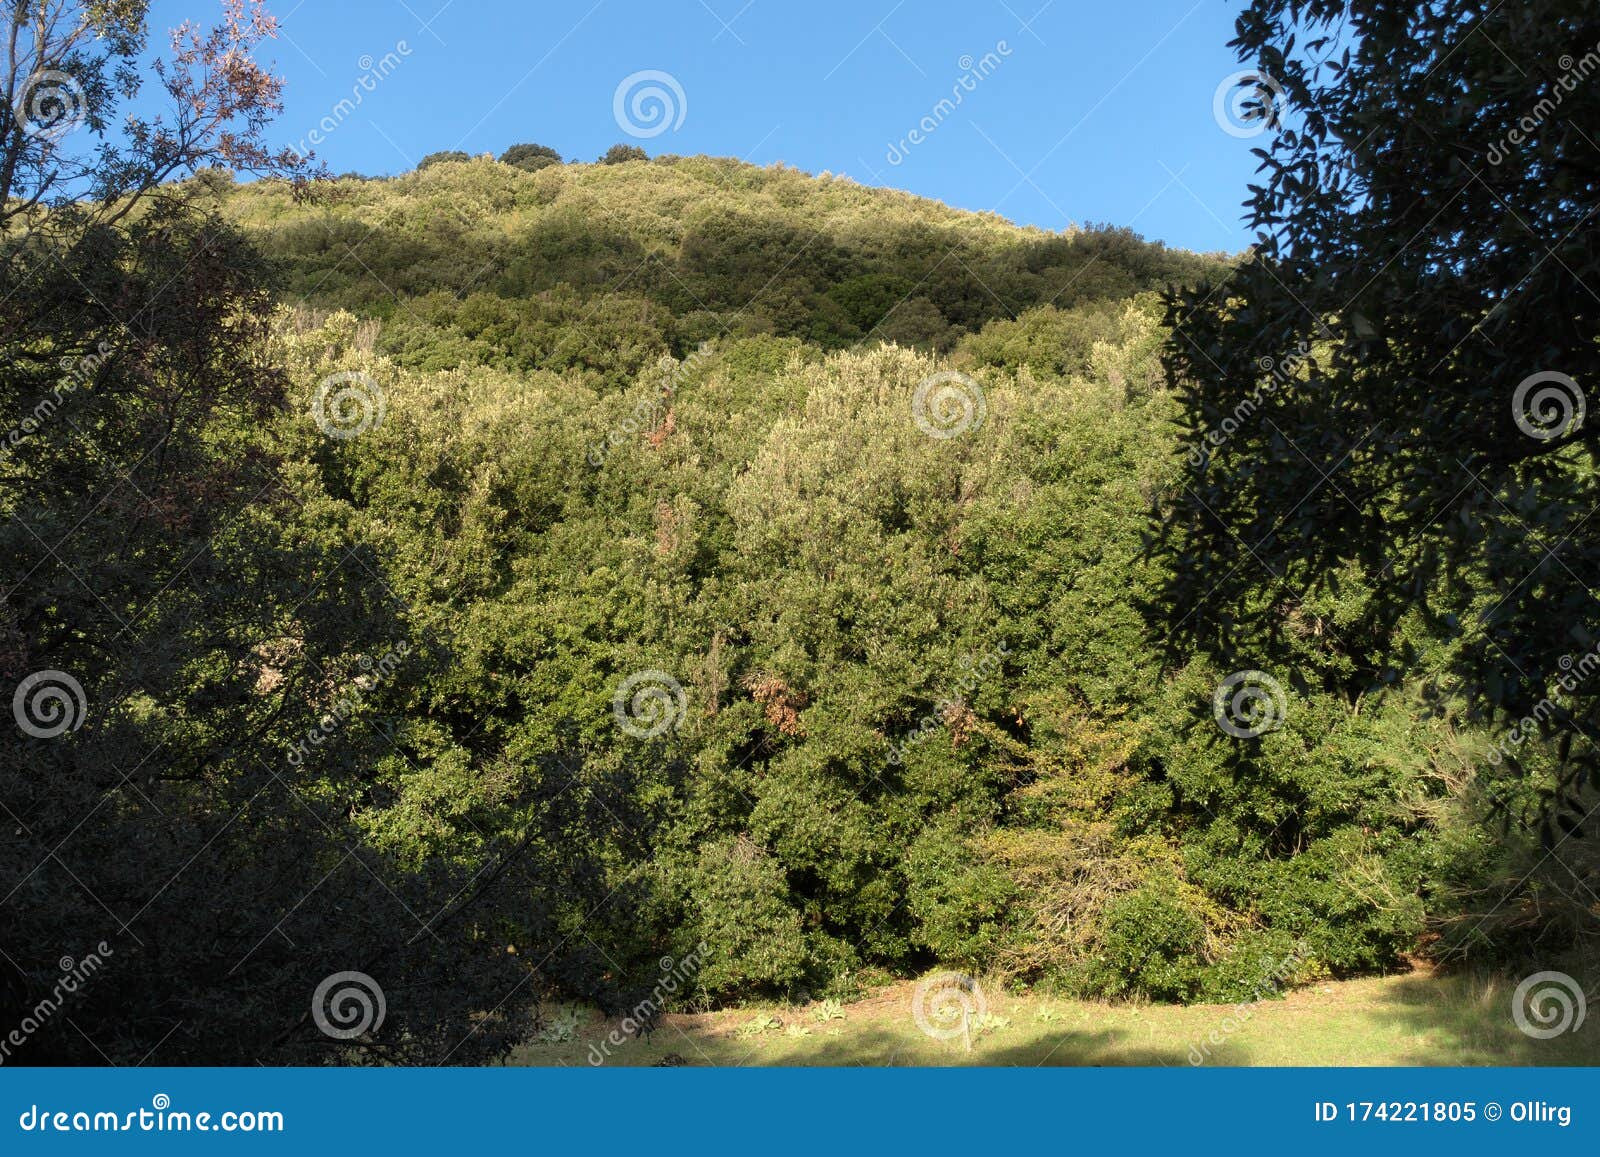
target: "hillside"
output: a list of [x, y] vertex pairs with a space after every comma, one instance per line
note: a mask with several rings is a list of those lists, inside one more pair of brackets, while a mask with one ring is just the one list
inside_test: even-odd
[[766, 334], [796, 338], [829, 350], [878, 339], [944, 351], [990, 322], [1042, 308], [1044, 316], [1223, 274], [1225, 263], [1142, 241], [1126, 230], [1103, 228], [1053, 234], [842, 179], [701, 157], [623, 163], [557, 165], [530, 172], [489, 160], [438, 164], [388, 181], [345, 179], [319, 191], [313, 206], [296, 205], [282, 184], [264, 183], [229, 192], [226, 208], [282, 267], [287, 297], [321, 307], [343, 307], [387, 321], [379, 349], [412, 369], [476, 363], [512, 370], [585, 370], [613, 386], [629, 381], [664, 351], [683, 357], [702, 342]]
[[[294, 307], [279, 351], [311, 415], [332, 381], [360, 421], [330, 439], [304, 418], [283, 430], [286, 454], [305, 463], [299, 498], [369, 550], [419, 652], [381, 715], [392, 748], [359, 815], [372, 840], [404, 860], [470, 862], [487, 834], [470, 816], [542, 781], [546, 753], [579, 750], [599, 811], [566, 835], [595, 873], [578, 893], [554, 896], [556, 928], [582, 917], [583, 944], [557, 944], [545, 973], [558, 990], [610, 1003], [608, 984], [648, 987], [659, 954], [698, 957], [689, 989], [703, 1002], [808, 990], [849, 995], [859, 980], [942, 962], [1101, 997], [1240, 1000], [1269, 987], [1396, 968], [1422, 935], [1437, 874], [1475, 870], [1485, 851], [1430, 768], [1453, 757], [1449, 732], [1402, 709], [1354, 717], [1311, 690], [1286, 727], [1263, 738], [1277, 770], [1264, 780], [1230, 775], [1234, 739], [1212, 719], [1211, 691], [1226, 672], [1163, 655], [1162, 568], [1143, 553], [1151, 508], [1176, 483], [1180, 433], [1162, 369], [1159, 288], [1220, 275], [1227, 266], [1109, 229], [1050, 234], [842, 180], [700, 158], [520, 169], [487, 160], [437, 164], [388, 182], [346, 179], [300, 206], [279, 186], [209, 187], [279, 269]], [[510, 922], [507, 942], [549, 936]], [[1308, 637], [1307, 670], [1330, 661]], [[591, 952], [614, 979], [596, 983]]]
[[[293, 41], [263, 0], [223, 0], [162, 36], [166, 4], [16, 0], [0, 148], [0, 668], [14, 723], [0, 737], [0, 1006], [15, 1010], [0, 1062], [17, 1066], [372, 1065], [387, 1068], [582, 1061], [776, 1063], [1573, 1063], [1596, 1054], [1587, 1012], [1600, 942], [1599, 428], [1588, 411], [1600, 332], [1596, 149], [1598, 29], [1561, 4], [1248, 2], [1165, 31], [1112, 14], [961, 6], [933, 26], [867, 31], [769, 6], [640, 21], [590, 7], [565, 36], [548, 7], [296, 5]], [[831, 175], [648, 148], [735, 152], [820, 164], [872, 155], [939, 196], [1064, 224], [1063, 205], [1134, 218], [1048, 230]], [[1225, 237], [1248, 252], [1200, 254], [1144, 240], [1133, 224], [1170, 238]], [[330, 171], [392, 165], [394, 153], [422, 158], [393, 178]], [[1439, 1086], [1440, 1105], [1515, 1090]]]

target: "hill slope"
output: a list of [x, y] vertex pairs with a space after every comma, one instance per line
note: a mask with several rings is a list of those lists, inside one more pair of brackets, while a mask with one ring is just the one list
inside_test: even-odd
[[[1225, 672], [1162, 654], [1161, 569], [1143, 557], [1149, 509], [1174, 485], [1179, 433], [1161, 368], [1160, 285], [1215, 276], [1220, 260], [1166, 250], [1114, 229], [1049, 234], [846, 181], [700, 158], [520, 170], [486, 160], [440, 164], [389, 182], [345, 180], [308, 207], [275, 186], [206, 186], [278, 264], [298, 307], [280, 338], [303, 408], [273, 434], [317, 534], [350, 542], [393, 601], [417, 654], [389, 688], [377, 724], [394, 755], [378, 760], [361, 820], [374, 843], [402, 861], [471, 863], [496, 833], [471, 818], [542, 792], [583, 802], [559, 843], [586, 866], [582, 880], [527, 881], [531, 916], [482, 935], [547, 946], [540, 977], [604, 1004], [650, 988], [662, 953], [696, 961], [684, 988], [706, 1001], [806, 990], [849, 995], [864, 973], [905, 973], [937, 960], [1104, 996], [1236, 1000], [1269, 985], [1394, 968], [1422, 933], [1433, 879], [1486, 856], [1483, 838], [1458, 826], [1431, 763], [1448, 737], [1405, 712], [1357, 713], [1308, 687], [1283, 728], [1260, 738], [1275, 774], [1239, 779], [1230, 770], [1237, 740], [1212, 719], [1211, 695]], [[1329, 660], [1306, 635], [1306, 670]]]
[[226, 207], [285, 268], [288, 294], [316, 306], [340, 306], [387, 319], [381, 350], [418, 369], [473, 362], [520, 370], [580, 368], [618, 385], [665, 351], [682, 356], [704, 341], [772, 333], [835, 349], [870, 338], [948, 350], [964, 334], [1037, 307], [1063, 310], [1218, 274], [1222, 262], [1144, 242], [1125, 230], [1099, 229], [1053, 234], [843, 179], [698, 157], [617, 164], [565, 165], [529, 172], [488, 160], [441, 164], [389, 181], [342, 180], [321, 194], [315, 206], [296, 206], [282, 185], [262, 184], [234, 191]]

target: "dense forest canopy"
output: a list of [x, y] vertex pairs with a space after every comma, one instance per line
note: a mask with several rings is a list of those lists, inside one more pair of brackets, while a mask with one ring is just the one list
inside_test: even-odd
[[[1385, 188], [1416, 171], [1383, 147], [1329, 168], [1367, 246], [1341, 270], [1273, 207], [1307, 193], [1291, 156], [1257, 205], [1282, 242], [1238, 258], [1176, 251], [1111, 226], [1044, 232], [824, 174], [624, 149], [589, 165], [527, 143], [494, 158], [439, 154], [398, 178], [305, 181], [304, 167], [217, 134], [187, 137], [189, 179], [169, 181], [170, 150], [131, 156], [99, 201], [52, 193], [38, 137], [0, 125], [37, 177], [4, 229], [0, 655], [20, 726], [0, 746], [3, 997], [30, 1008], [66, 953], [106, 955], [74, 1016], [119, 1028], [90, 1038], [56, 1022], [29, 1039], [32, 1058], [74, 1061], [474, 1061], [503, 1055], [551, 994], [630, 1009], [670, 957], [697, 961], [679, 999], [703, 1004], [805, 992], [838, 997], [939, 963], [1088, 996], [1239, 1001], [1281, 984], [1389, 970], [1417, 952], [1474, 960], [1589, 951], [1593, 915], [1560, 873], [1594, 880], [1573, 839], [1549, 856], [1539, 829], [1589, 790], [1558, 727], [1518, 731], [1508, 778], [1506, 724], [1461, 675], [1482, 661], [1452, 621], [1512, 590], [1485, 622], [1539, 651], [1543, 683], [1500, 682], [1491, 699], [1520, 715], [1565, 667], [1537, 600], [1564, 599], [1566, 632], [1595, 621], [1577, 565], [1518, 593], [1525, 543], [1480, 518], [1491, 499], [1572, 540], [1594, 477], [1587, 440], [1531, 448], [1483, 425], [1470, 551], [1405, 537], [1450, 472], [1441, 431], [1509, 416], [1509, 400], [1469, 361], [1428, 379], [1417, 367], [1476, 324], [1524, 328], [1462, 248], [1407, 258], [1383, 248]], [[1302, 107], [1279, 148], [1331, 150], [1371, 119], [1376, 79], [1320, 94], [1278, 41], [1349, 10], [1375, 75], [1389, 39], [1423, 31], [1407, 69], [1443, 63], [1454, 28], [1383, 5], [1261, 3], [1241, 22], [1241, 50], [1275, 66]], [[347, 971], [381, 983], [382, 1012], [357, 1036], [330, 1035], [306, 1010], [314, 992]], [[1594, 359], [1594, 327], [1563, 303], [1570, 341], [1527, 356], [1528, 372]], [[1440, 381], [1482, 384], [1482, 410], [1421, 396]], [[235, 4], [213, 52], [267, 31]], [[214, 110], [259, 128], [276, 92], [252, 72], [261, 105]], [[1371, 412], [1395, 419], [1380, 443], [1333, 419]], [[1484, 56], [1464, 53], [1445, 75], [1481, 88]], [[1544, 208], [1594, 207], [1591, 187], [1567, 184]], [[109, 6], [132, 51], [144, 6]], [[1557, 255], [1593, 269], [1592, 230]], [[1387, 279], [1349, 300], [1374, 252]], [[1349, 465], [1351, 493], [1312, 485]], [[1508, 14], [1501, 47], [1534, 33]]]

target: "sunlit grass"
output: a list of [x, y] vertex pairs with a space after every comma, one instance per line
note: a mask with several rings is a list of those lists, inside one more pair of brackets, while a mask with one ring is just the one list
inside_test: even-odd
[[[1253, 1005], [1136, 1006], [1071, 1001], [1038, 994], [1012, 995], [986, 985], [987, 1016], [973, 1025], [970, 1052], [964, 1039], [932, 1040], [917, 1027], [912, 1014], [913, 984], [894, 985], [853, 1004], [751, 1007], [698, 1015], [668, 1015], [649, 1040], [629, 1040], [611, 1048], [605, 1064], [654, 1065], [673, 1053], [690, 1065], [946, 1066], [950, 1065], [1359, 1066], [1424, 1065], [1600, 1065], [1600, 1032], [1591, 1016], [1581, 1029], [1544, 1042], [1527, 1037], [1512, 1022], [1512, 982], [1496, 978], [1419, 974], [1326, 983]], [[613, 1024], [591, 1016], [571, 1042], [529, 1044], [514, 1055], [513, 1063], [529, 1065], [587, 1065]]]

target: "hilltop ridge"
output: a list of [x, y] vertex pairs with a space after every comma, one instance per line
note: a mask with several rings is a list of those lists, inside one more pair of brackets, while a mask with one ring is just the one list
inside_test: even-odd
[[[835, 176], [706, 157], [661, 157], [650, 161], [554, 165], [530, 172], [486, 158], [436, 164], [389, 179], [343, 178], [322, 188], [310, 204], [297, 204], [281, 181], [234, 186], [223, 173], [204, 177], [228, 216], [248, 231], [281, 269], [289, 297], [315, 309], [346, 308], [385, 320], [384, 351], [417, 369], [484, 363], [517, 370], [577, 368], [620, 386], [664, 349], [682, 357], [705, 340], [763, 334], [796, 338], [831, 350], [877, 339], [943, 352], [989, 323], [1126, 299], [1177, 282], [1192, 284], [1220, 274], [1227, 262], [1145, 241], [1127, 229], [1088, 227], [1054, 233]], [[564, 343], [554, 334], [578, 325], [590, 340]]]

